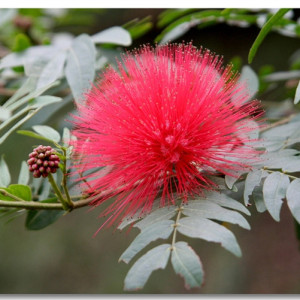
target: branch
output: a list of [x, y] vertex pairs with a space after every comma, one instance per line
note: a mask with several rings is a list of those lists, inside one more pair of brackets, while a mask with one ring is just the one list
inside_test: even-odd
[[54, 191], [62, 205], [64, 209], [64, 210], [68, 211], [72, 210], [72, 206], [69, 206], [69, 205], [66, 201], [57, 185], [51, 173], [48, 174], [48, 179]]
[[[0, 207], [4, 207], [21, 208], [27, 209], [48, 210], [64, 210], [63, 204], [59, 203], [47, 203], [31, 201], [21, 201], [23, 202], [15, 201], [6, 201], [0, 200]], [[90, 198], [89, 199], [85, 199], [74, 202], [73, 203], [73, 209], [75, 209], [83, 207], [88, 205], [88, 204], [94, 199]]]

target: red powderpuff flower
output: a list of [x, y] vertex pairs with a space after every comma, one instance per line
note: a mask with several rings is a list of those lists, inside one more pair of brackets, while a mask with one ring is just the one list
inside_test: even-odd
[[146, 46], [122, 57], [123, 64], [119, 63], [119, 71], [109, 68], [102, 74], [102, 78], [86, 95], [86, 102], [78, 107], [78, 114], [75, 118], [75, 128], [73, 133], [77, 138], [74, 148], [75, 157], [80, 157], [75, 164], [78, 173], [84, 174], [89, 186], [85, 191], [95, 198], [91, 203], [97, 206], [109, 198], [115, 196], [115, 200], [103, 214], [110, 213], [110, 224], [122, 213], [122, 218], [133, 215], [139, 210], [143, 213], [149, 212], [155, 199], [160, 196], [160, 205], [175, 203], [175, 198], [180, 197], [185, 201], [191, 196], [201, 193], [206, 189], [211, 189], [216, 186], [208, 176], [216, 173], [234, 175], [236, 171], [249, 167], [240, 161], [254, 157], [257, 153], [250, 145], [251, 141], [250, 134], [253, 128], [249, 127], [246, 120], [253, 119], [252, 115], [258, 108], [257, 102], [244, 103], [249, 97], [246, 87], [237, 83], [238, 76], [232, 72], [230, 66], [222, 68], [222, 59], [206, 50], [199, 50], [190, 44], [175, 44], [153, 48]]

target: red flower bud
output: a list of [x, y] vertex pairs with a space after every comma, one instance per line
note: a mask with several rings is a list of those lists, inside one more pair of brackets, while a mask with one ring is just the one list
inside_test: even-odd
[[56, 172], [59, 165], [60, 158], [55, 153], [55, 150], [50, 146], [45, 146], [41, 145], [36, 148], [29, 154], [29, 158], [27, 161], [29, 168], [29, 172], [33, 172], [33, 176], [36, 178], [43, 176], [43, 177], [47, 177], [49, 173], [54, 173]]

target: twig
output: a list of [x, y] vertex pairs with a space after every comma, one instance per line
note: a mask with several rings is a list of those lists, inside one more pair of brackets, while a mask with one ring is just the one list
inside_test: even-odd
[[282, 125], [289, 122], [293, 117], [294, 119], [295, 114], [291, 114], [291, 115], [287, 117], [275, 122], [271, 124], [267, 125], [260, 129], [260, 132], [262, 132], [278, 126], [281, 125]]
[[48, 179], [59, 200], [61, 203], [64, 210], [68, 211], [72, 210], [72, 205], [69, 205], [69, 204], [63, 196], [56, 183], [51, 173], [48, 174]]

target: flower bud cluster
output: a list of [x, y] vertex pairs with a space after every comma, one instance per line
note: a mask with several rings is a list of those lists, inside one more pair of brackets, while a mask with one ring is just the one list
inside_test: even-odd
[[45, 146], [41, 145], [36, 148], [29, 155], [29, 160], [27, 161], [29, 168], [29, 172], [33, 172], [33, 176], [36, 178], [43, 176], [43, 177], [47, 177], [49, 173], [55, 173], [59, 165], [60, 160], [58, 156], [55, 154], [55, 150], [50, 146]]

